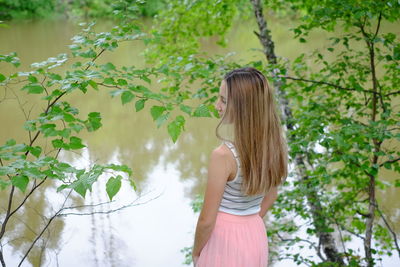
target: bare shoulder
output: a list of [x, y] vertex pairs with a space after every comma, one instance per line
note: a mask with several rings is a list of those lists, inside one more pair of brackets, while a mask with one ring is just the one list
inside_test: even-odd
[[229, 149], [225, 144], [221, 144], [221, 145], [214, 149], [211, 154], [212, 156], [222, 158], [228, 159], [231, 153]]
[[229, 179], [233, 176], [235, 175], [236, 169], [236, 164], [232, 153], [226, 144], [222, 144], [216, 148], [212, 151], [210, 159], [214, 166], [218, 166], [219, 168], [224, 167], [225, 171], [228, 175]]

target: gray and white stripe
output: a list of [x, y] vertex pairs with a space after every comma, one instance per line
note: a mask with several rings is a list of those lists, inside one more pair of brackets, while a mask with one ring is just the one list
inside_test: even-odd
[[238, 154], [233, 144], [229, 142], [225, 141], [225, 145], [226, 144], [233, 154], [237, 164], [238, 168], [237, 173], [234, 179], [227, 182], [220, 205], [219, 211], [237, 215], [248, 215], [258, 213], [260, 210], [260, 205], [263, 199], [264, 195], [248, 196], [244, 195], [241, 190], [242, 182], [243, 177], [242, 176], [240, 162]]

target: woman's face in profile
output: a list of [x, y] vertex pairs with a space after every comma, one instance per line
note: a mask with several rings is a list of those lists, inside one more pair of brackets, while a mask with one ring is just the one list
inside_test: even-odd
[[224, 114], [226, 109], [227, 99], [227, 92], [226, 83], [224, 79], [221, 83], [219, 93], [218, 99], [215, 105], [219, 115], [219, 117], [222, 117]]

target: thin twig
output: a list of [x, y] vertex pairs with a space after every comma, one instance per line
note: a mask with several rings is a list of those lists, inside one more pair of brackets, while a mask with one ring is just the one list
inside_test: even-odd
[[[344, 253], [345, 252], [346, 252], [345, 242], [344, 241], [343, 237], [342, 232], [338, 223], [336, 219], [337, 218], [333, 218], [333, 219], [335, 222], [336, 226], [337, 226], [340, 238]], [[349, 257], [347, 253], [345, 253], [346, 258], [349, 263], [350, 263], [350, 261]]]
[[[108, 214], [116, 212], [127, 208], [141, 205], [149, 203], [149, 202], [159, 198], [162, 195], [160, 194], [155, 197], [143, 202], [135, 203], [138, 199], [137, 199], [126, 205], [124, 205], [115, 209], [113, 209], [105, 211], [97, 211], [82, 213], [71, 212], [69, 213], [61, 213], [56, 216], [62, 216], [75, 215], [82, 216], [98, 214]], [[92, 207], [105, 204], [106, 203], [101, 203], [99, 204], [91, 205], [87, 205], [87, 207]], [[78, 208], [82, 206], [77, 206], [75, 207], [68, 207], [64, 209], [69, 209]]]
[[361, 236], [361, 235], [356, 233], [349, 229], [348, 229], [343, 225], [338, 222], [337, 221], [337, 225], [341, 227], [341, 229], [359, 238], [363, 240], [365, 240], [365, 237]]
[[18, 96], [14, 91], [15, 90], [10, 89], [13, 94], [14, 94], [15, 98], [17, 101], [19, 106], [23, 113], [26, 120], [28, 120], [28, 118], [26, 114], [25, 109], [22, 107], [27, 103], [29, 102], [27, 100], [23, 105], [21, 102]]
[[32, 249], [36, 243], [47, 229], [51, 223], [57, 216], [62, 210], [62, 209], [65, 205], [72, 191], [72, 188], [67, 195], [62, 205], [60, 210], [53, 215], [49, 220], [41, 232], [37, 236], [31, 244], [27, 251], [22, 258], [19, 264], [18, 263], [18, 267], [21, 266], [21, 265]]

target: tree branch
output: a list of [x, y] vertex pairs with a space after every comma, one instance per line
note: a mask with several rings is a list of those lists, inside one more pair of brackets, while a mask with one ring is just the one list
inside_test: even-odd
[[[13, 185], [11, 188], [10, 196], [9, 194], [9, 200], [7, 208], [6, 216], [2, 224], [1, 230], [0, 233], [0, 240], [1, 240], [5, 232], [6, 226], [8, 221], [10, 217], [10, 213], [12, 204], [13, 196], [15, 188]], [[1, 246], [0, 253], [0, 261], [3, 267], [7, 267], [6, 266], [4, 259], [2, 247]]]
[[311, 83], [327, 85], [341, 90], [350, 91], [363, 92], [367, 93], [380, 94], [377, 92], [372, 91], [374, 90], [368, 90], [364, 89], [362, 90], [358, 90], [353, 88], [343, 87], [339, 85], [328, 82], [320, 81], [313, 80], [295, 77], [287, 76], [278, 76], [278, 77], [287, 79], [291, 80], [308, 82]]
[[7, 209], [6, 215], [4, 221], [3, 221], [0, 233], [0, 240], [1, 240], [5, 232], [6, 226], [9, 219], [12, 214], [10, 215], [12, 205], [13, 195], [15, 190], [15, 186], [12, 186], [11, 189], [10, 193], [9, 198]]
[[400, 161], [400, 157], [392, 160], [390, 160], [386, 161], [380, 164], [379, 167], [382, 167], [384, 164], [389, 163], [393, 163], [399, 161]]
[[299, 238], [294, 238], [296, 239], [290, 238], [286, 238], [282, 237], [278, 232], [276, 233], [280, 240], [284, 242], [293, 242], [293, 241], [298, 242], [300, 242], [298, 241], [307, 243], [316, 250], [317, 254], [323, 262], [327, 260], [322, 256], [320, 248], [320, 245], [316, 246], [315, 243], [312, 242], [308, 240]]
[[387, 220], [380, 209], [377, 202], [374, 204], [376, 205], [376, 209], [381, 217], [390, 233], [392, 234], [394, 243], [396, 247], [399, 257], [400, 259], [400, 248], [397, 240], [398, 240], [397, 236], [395, 232], [391, 227]]
[[374, 39], [376, 38], [380, 29], [382, 17], [382, 10], [379, 14], [377, 27], [373, 38]]
[[394, 91], [396, 92], [392, 92], [384, 95], [385, 97], [393, 95], [400, 94], [400, 91]]

